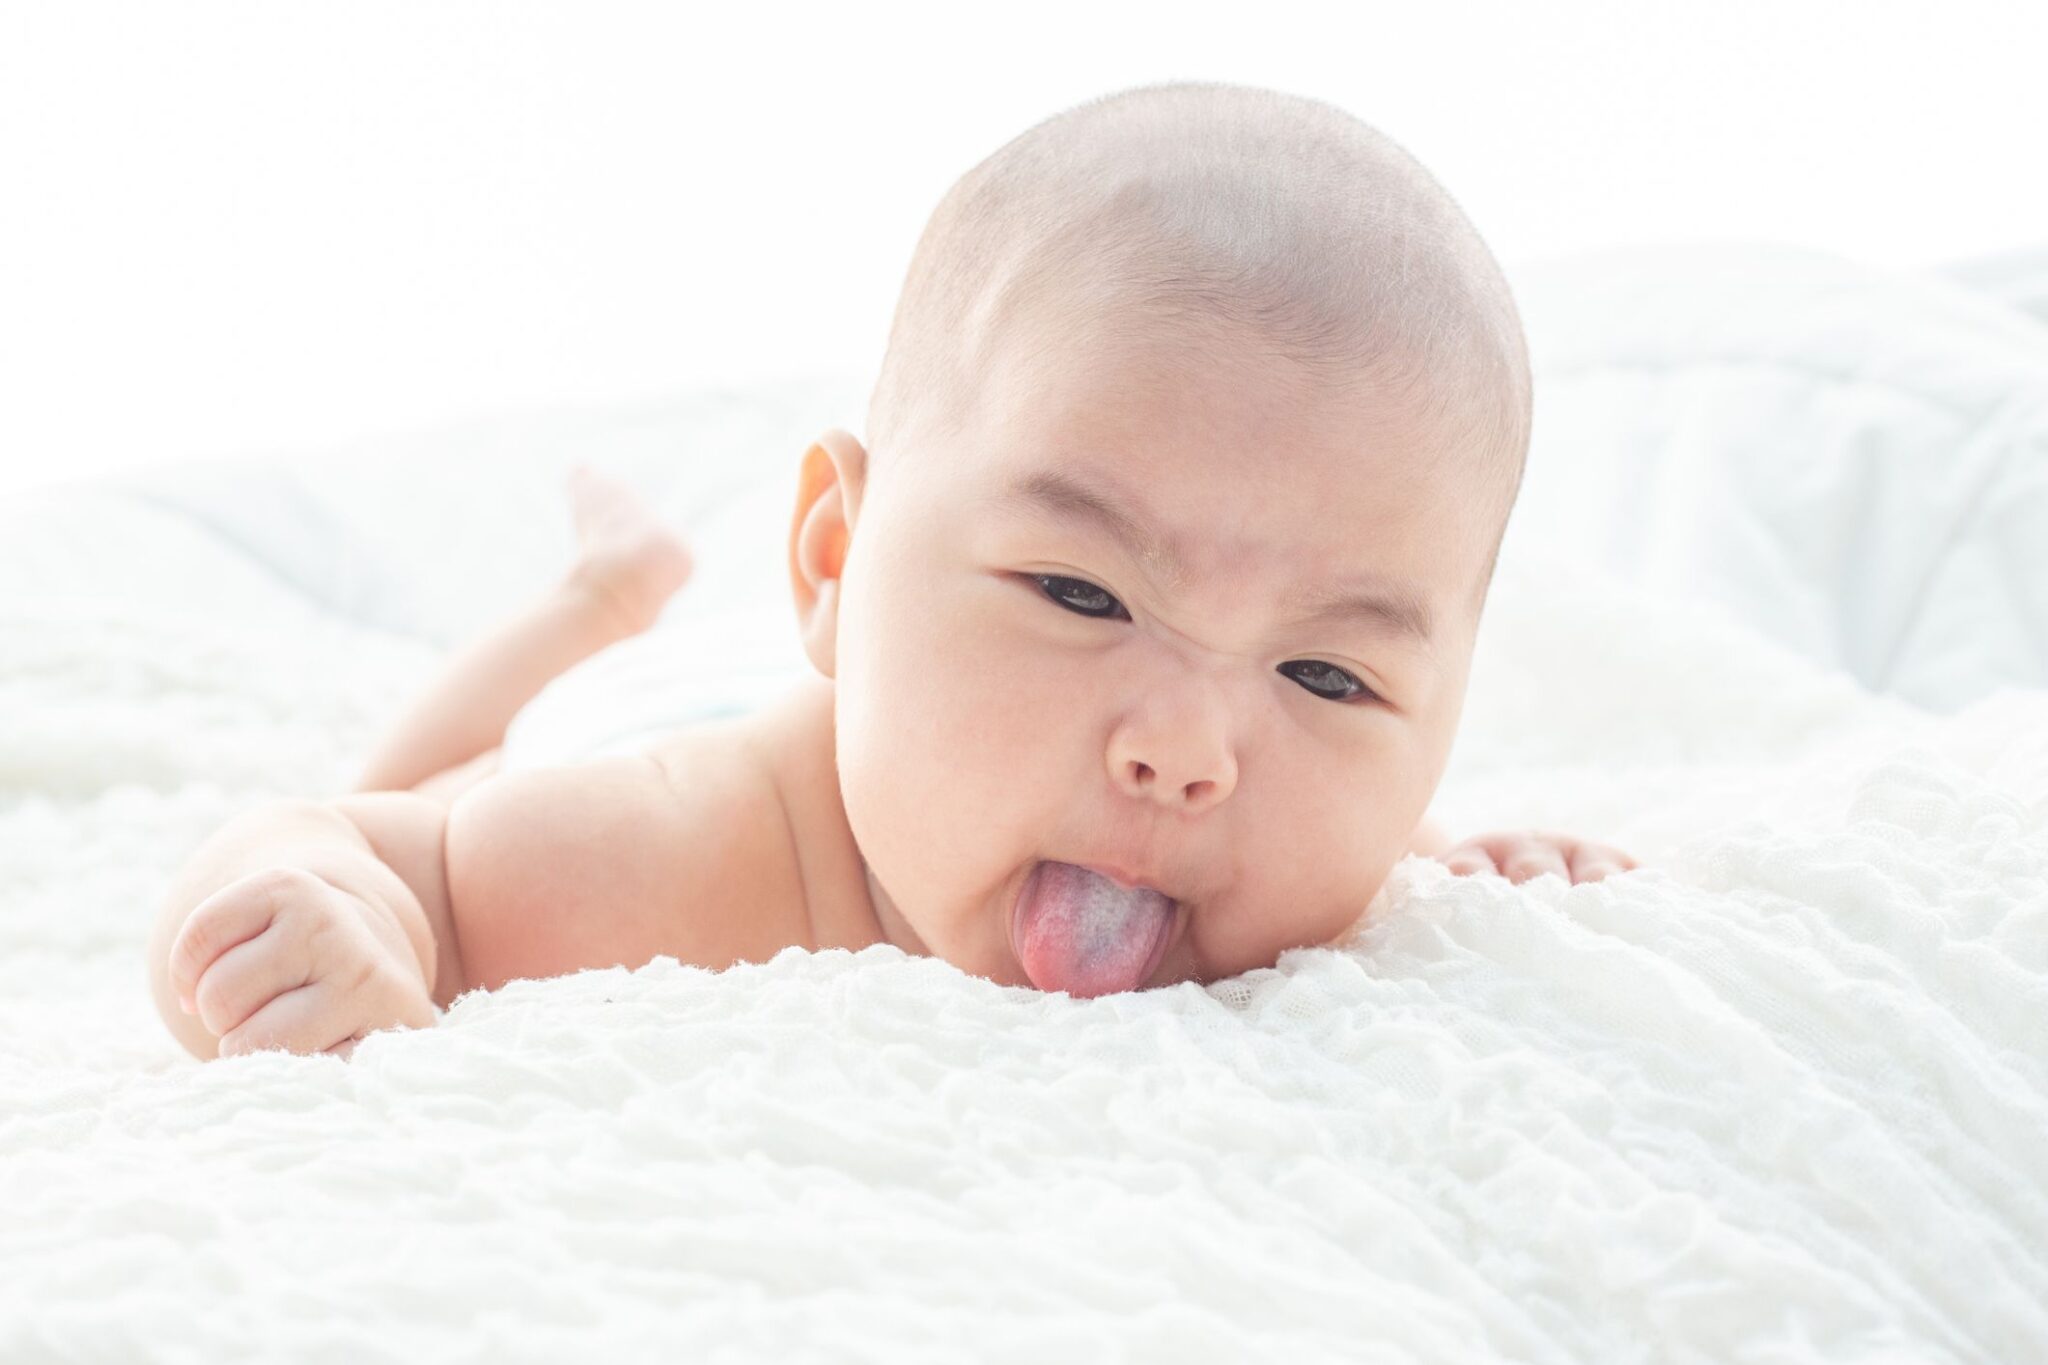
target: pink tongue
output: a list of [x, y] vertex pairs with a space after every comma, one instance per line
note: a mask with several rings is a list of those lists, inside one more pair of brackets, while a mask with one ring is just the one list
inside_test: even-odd
[[1027, 877], [1017, 908], [1017, 945], [1021, 963], [1034, 986], [1043, 991], [1064, 991], [1078, 998], [1135, 990], [1145, 976], [1173, 911], [1173, 900], [1151, 890], [1126, 890], [1112, 881], [1086, 869], [1056, 861], [1044, 861]]

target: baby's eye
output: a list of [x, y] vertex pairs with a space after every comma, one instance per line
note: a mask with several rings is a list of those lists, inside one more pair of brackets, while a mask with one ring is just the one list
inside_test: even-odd
[[[1130, 619], [1115, 598], [1100, 588], [1081, 580], [1053, 575], [1031, 575], [1046, 596], [1069, 611], [1096, 619], [1115, 619], [1114, 613], [1123, 613], [1123, 619]], [[1320, 661], [1289, 661], [1278, 670], [1300, 682], [1303, 676], [1319, 680], [1318, 684], [1303, 683], [1307, 691], [1329, 700], [1347, 702], [1359, 698], [1378, 700], [1377, 695], [1346, 671]], [[1287, 671], [1299, 668], [1300, 675]], [[1343, 690], [1347, 682], [1351, 690]]]
[[1052, 600], [1080, 614], [1105, 619], [1112, 619], [1107, 611], [1096, 607], [1080, 608], [1075, 606], [1072, 597], [1099, 598], [1105, 606], [1121, 610], [1120, 604], [1104, 590], [1080, 580], [1052, 575], [1032, 575]]
[[[1335, 690], [1324, 690], [1324, 686], [1304, 684], [1311, 692], [1330, 700], [1344, 702], [1359, 698], [1366, 700], [1378, 700], [1377, 695], [1363, 685], [1355, 676], [1340, 668], [1320, 661], [1305, 660], [1285, 662], [1278, 670], [1300, 682], [1303, 676], [1316, 678]], [[1289, 669], [1299, 669], [1301, 674], [1287, 673]], [[1343, 690], [1348, 683], [1351, 690]]]

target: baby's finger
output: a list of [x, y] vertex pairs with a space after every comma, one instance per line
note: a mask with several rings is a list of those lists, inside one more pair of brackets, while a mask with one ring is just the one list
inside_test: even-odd
[[307, 984], [314, 977], [309, 951], [301, 937], [288, 933], [288, 926], [279, 924], [226, 950], [205, 969], [192, 991], [196, 1014], [212, 1035], [223, 1038], [279, 995]]
[[1574, 884], [1597, 881], [1625, 870], [1625, 864], [1633, 862], [1602, 845], [1586, 843], [1573, 848], [1570, 859], [1570, 879]]
[[171, 990], [182, 1001], [195, 1001], [196, 984], [209, 965], [225, 951], [266, 931], [274, 920], [288, 883], [284, 879], [300, 875], [285, 869], [273, 869], [240, 878], [219, 889], [191, 909], [169, 949], [168, 977]]
[[1569, 881], [1569, 874], [1562, 851], [1551, 843], [1523, 842], [1512, 849], [1500, 864], [1502, 874], [1515, 884], [1521, 884], [1546, 873], [1553, 874]]
[[1454, 873], [1460, 875], [1478, 875], [1491, 874], [1496, 871], [1496, 865], [1492, 857], [1481, 847], [1468, 844], [1454, 847], [1443, 854], [1440, 860]]
[[336, 1007], [335, 992], [323, 981], [278, 994], [236, 1027], [219, 1036], [219, 1057], [245, 1055], [259, 1051], [281, 1049], [298, 1055], [318, 1054], [349, 1038], [356, 1031]]
[[1541, 837], [1528, 831], [1496, 831], [1472, 836], [1459, 846], [1475, 848], [1487, 856], [1495, 867], [1504, 871], [1510, 859]]

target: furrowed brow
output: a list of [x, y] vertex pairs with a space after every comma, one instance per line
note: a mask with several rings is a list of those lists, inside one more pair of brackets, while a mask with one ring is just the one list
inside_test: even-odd
[[[1109, 538], [1131, 559], [1173, 588], [1182, 586], [1188, 557], [1174, 538], [1160, 534], [1114, 496], [1058, 472], [1042, 470], [1030, 474], [1005, 487], [990, 500], [998, 509], [1039, 515], [1067, 525], [1078, 524]], [[1300, 610], [1296, 624], [1349, 621], [1375, 634], [1400, 638], [1426, 648], [1434, 642], [1435, 618], [1426, 597], [1411, 584], [1373, 578], [1352, 580], [1295, 595], [1289, 601]]]
[[996, 504], [1008, 510], [1034, 513], [1064, 524], [1080, 523], [1104, 535], [1121, 547], [1128, 556], [1176, 588], [1184, 579], [1186, 559], [1174, 542], [1154, 532], [1143, 520], [1110, 494], [1053, 471], [1037, 471], [1013, 483], [995, 498]]
[[1306, 595], [1307, 611], [1300, 619], [1303, 623], [1330, 620], [1352, 620], [1373, 633], [1398, 637], [1420, 646], [1432, 646], [1434, 639], [1434, 615], [1426, 599], [1409, 585], [1397, 583], [1357, 582]]

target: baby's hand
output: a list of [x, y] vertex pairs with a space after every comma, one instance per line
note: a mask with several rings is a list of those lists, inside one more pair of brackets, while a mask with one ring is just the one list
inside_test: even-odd
[[1636, 860], [1610, 846], [1565, 836], [1531, 831], [1514, 831], [1476, 836], [1455, 845], [1439, 856], [1457, 874], [1500, 874], [1517, 885], [1545, 873], [1555, 874], [1574, 884], [1597, 881], [1610, 874], [1638, 868]]
[[331, 1053], [346, 1059], [365, 1034], [391, 1027], [431, 1027], [437, 1017], [418, 957], [396, 917], [302, 869], [277, 867], [250, 874], [216, 891], [189, 913], [170, 949], [169, 982], [182, 1003], [218, 1038], [221, 1058], [277, 1048], [296, 1054]]

